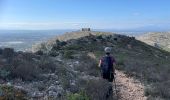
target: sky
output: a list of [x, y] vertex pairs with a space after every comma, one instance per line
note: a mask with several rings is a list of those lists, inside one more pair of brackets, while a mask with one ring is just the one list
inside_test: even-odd
[[0, 0], [0, 29], [33, 29], [37, 30], [42, 29], [78, 29], [84, 27], [90, 27], [96, 29], [130, 29], [146, 27], [150, 27], [155, 28], [162, 27], [166, 28], [170, 27], [170, 0]]

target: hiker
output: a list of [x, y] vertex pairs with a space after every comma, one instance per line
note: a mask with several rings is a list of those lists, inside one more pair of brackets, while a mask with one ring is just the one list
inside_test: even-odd
[[111, 47], [106, 47], [104, 50], [106, 54], [106, 55], [101, 58], [99, 62], [99, 67], [101, 68], [101, 72], [103, 79], [107, 79], [109, 82], [113, 82], [115, 72], [115, 68], [116, 62], [113, 56], [111, 56], [110, 52], [111, 54]]

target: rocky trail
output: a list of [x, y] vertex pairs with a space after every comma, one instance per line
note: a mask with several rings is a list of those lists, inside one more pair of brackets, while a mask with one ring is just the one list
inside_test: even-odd
[[117, 70], [116, 73], [116, 78], [117, 92], [119, 97], [118, 100], [145, 100], [148, 98], [144, 96], [144, 86], [138, 81], [131, 77], [127, 77], [123, 72]]

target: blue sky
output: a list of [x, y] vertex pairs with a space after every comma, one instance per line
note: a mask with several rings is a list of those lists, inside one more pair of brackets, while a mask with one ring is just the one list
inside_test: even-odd
[[0, 0], [0, 29], [77, 29], [83, 27], [89, 27], [97, 29], [130, 29], [144, 27], [166, 27], [170, 26], [170, 0]]

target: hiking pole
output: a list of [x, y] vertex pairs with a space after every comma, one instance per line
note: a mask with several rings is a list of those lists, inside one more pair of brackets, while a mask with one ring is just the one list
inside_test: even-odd
[[115, 77], [115, 73], [114, 76], [114, 84], [116, 96], [117, 100], [118, 100], [118, 96], [116, 84]]

